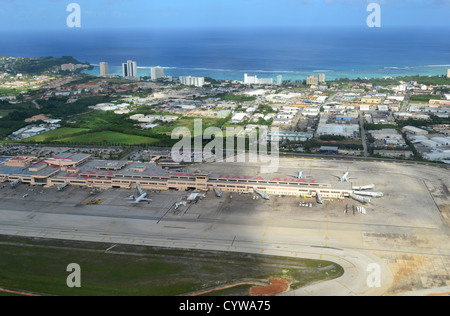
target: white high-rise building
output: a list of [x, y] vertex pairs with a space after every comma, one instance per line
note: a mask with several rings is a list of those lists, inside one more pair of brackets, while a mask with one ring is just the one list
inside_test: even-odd
[[156, 80], [161, 78], [165, 78], [164, 68], [163, 70], [163, 68], [158, 66], [159, 67], [152, 67], [151, 70], [151, 80]]
[[100, 65], [100, 75], [103, 76], [107, 76], [109, 75], [108, 64], [107, 62], [101, 62]]
[[325, 81], [325, 74], [323, 73], [319, 73], [318, 78], [318, 82], [321, 83], [325, 83], [326, 79]]
[[257, 76], [248, 76], [248, 74], [244, 74], [244, 84], [256, 84], [258, 80]]
[[181, 84], [184, 85], [192, 86], [203, 87], [204, 83], [204, 77], [197, 77], [185, 76], [181, 76], [180, 79]]
[[133, 61], [129, 60], [128, 59], [127, 63], [123, 63], [122, 68], [123, 66], [123, 77], [129, 79], [134, 79], [138, 77], [137, 72], [137, 63]]
[[248, 76], [248, 74], [244, 74], [244, 84], [261, 84], [261, 85], [265, 84], [272, 85], [274, 82], [272, 78], [259, 78], [256, 76]]
[[448, 69], [447, 72], [447, 78], [450, 79], [450, 69]]
[[281, 86], [283, 82], [283, 78], [282, 75], [278, 75], [277, 78], [277, 85]]

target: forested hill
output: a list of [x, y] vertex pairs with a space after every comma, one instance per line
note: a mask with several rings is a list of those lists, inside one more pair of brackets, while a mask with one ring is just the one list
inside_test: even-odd
[[18, 73], [27, 74], [39, 74], [47, 72], [57, 72], [61, 71], [61, 65], [66, 64], [83, 64], [89, 66], [91, 65], [87, 62], [81, 62], [70, 56], [64, 56], [59, 58], [55, 57], [35, 57], [29, 58], [17, 57], [0, 57], [0, 72]]

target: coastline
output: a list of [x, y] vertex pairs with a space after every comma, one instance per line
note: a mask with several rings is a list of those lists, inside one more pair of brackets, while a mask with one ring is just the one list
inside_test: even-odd
[[[450, 65], [431, 65], [421, 66], [401, 67], [389, 66], [378, 68], [335, 70], [326, 69], [309, 71], [310, 70], [299, 71], [279, 70], [281, 71], [271, 70], [245, 70], [219, 69], [172, 67], [164, 67], [165, 75], [175, 77], [183, 76], [204, 77], [209, 77], [218, 80], [235, 80], [242, 81], [245, 73], [252, 75], [256, 75], [260, 78], [272, 78], [275, 80], [278, 75], [282, 75], [284, 81], [303, 81], [308, 77], [320, 73], [324, 73], [327, 80], [334, 80], [343, 78], [354, 79], [360, 78], [363, 79], [381, 79], [387, 77], [399, 77], [420, 75], [421, 76], [436, 76], [445, 75], [450, 67]], [[150, 76], [150, 68], [153, 66], [138, 66], [138, 75], [142, 77], [146, 76]], [[109, 71], [111, 75], [122, 75], [122, 66], [109, 65]], [[96, 76], [100, 74], [100, 66], [92, 63], [93, 69], [85, 72], [84, 73]]]

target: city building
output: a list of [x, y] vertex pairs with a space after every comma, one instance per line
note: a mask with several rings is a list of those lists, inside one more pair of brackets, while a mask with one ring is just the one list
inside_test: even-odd
[[320, 153], [329, 154], [338, 154], [339, 152], [339, 148], [334, 146], [321, 146], [320, 149]]
[[272, 131], [268, 133], [268, 139], [271, 141], [277, 141], [281, 142], [285, 141], [296, 142], [302, 142], [307, 141], [313, 138], [314, 134], [311, 132], [280, 132], [282, 131], [272, 132]]
[[416, 136], [421, 135], [428, 135], [428, 131], [412, 126], [405, 126], [402, 130], [402, 132], [407, 134], [410, 135]]
[[325, 78], [325, 74], [321, 73], [318, 75], [318, 82], [320, 83], [324, 83], [326, 82]]
[[72, 71], [72, 72], [82, 68], [86, 68], [89, 66], [82, 64], [75, 64], [70, 63], [66, 64], [62, 64], [61, 66], [61, 70], [64, 71]]
[[383, 129], [379, 130], [372, 130], [368, 132], [375, 140], [375, 147], [379, 148], [380, 147], [406, 147], [407, 145], [401, 133], [398, 131], [394, 129]]
[[216, 174], [200, 172], [194, 173], [171, 173], [159, 167], [153, 163], [139, 163], [124, 161], [111, 161], [89, 160], [83, 155], [68, 156], [54, 157], [44, 161], [36, 159], [22, 161], [19, 167], [9, 166], [8, 162], [11, 158], [0, 159], [0, 182], [12, 182], [20, 179], [21, 183], [44, 186], [59, 186], [65, 184], [88, 188], [109, 189], [128, 189], [136, 187], [137, 182], [145, 190], [163, 191], [176, 190], [182, 191], [193, 190], [203, 192], [212, 191], [214, 186], [224, 192], [239, 192], [243, 194], [252, 194], [256, 189], [266, 194], [305, 197], [316, 197], [318, 193], [325, 198], [348, 198], [353, 191], [350, 183], [332, 182], [328, 180], [308, 179], [295, 179], [282, 174], [272, 176]]
[[316, 87], [319, 83], [319, 78], [316, 76], [311, 76], [307, 78], [307, 85], [316, 85]]
[[159, 67], [152, 67], [151, 70], [151, 80], [157, 80], [161, 78], [165, 78], [164, 68], [163, 70], [163, 68], [158, 66]]
[[277, 85], [281, 86], [283, 82], [283, 76], [282, 75], [278, 75], [277, 78]]
[[190, 86], [203, 87], [204, 83], [205, 83], [204, 78], [205, 77], [197, 77], [185, 76], [181, 76], [180, 79], [181, 84], [184, 85]]
[[329, 135], [336, 136], [341, 136], [349, 138], [358, 138], [360, 137], [359, 132], [359, 124], [326, 124], [320, 123], [317, 129], [316, 133], [317, 137]]
[[109, 74], [108, 63], [106, 62], [101, 62], [100, 65], [100, 75], [103, 76], [108, 76]]
[[380, 104], [382, 103], [382, 99], [380, 98], [370, 96], [366, 96], [362, 98], [361, 97], [361, 101], [362, 103], [373, 104]]
[[448, 69], [447, 72], [447, 78], [450, 79], [450, 69]]
[[235, 113], [232, 118], [232, 124], [237, 124], [241, 123], [248, 118], [248, 114], [246, 113]]
[[[255, 75], [256, 76], [248, 76], [248, 74], [244, 74], [244, 84], [253, 84], [262, 85], [266, 84], [269, 85], [273, 85], [274, 83], [274, 82], [272, 78], [259, 78]], [[277, 79], [279, 79], [278, 77]], [[282, 81], [282, 78], [281, 79]]]
[[137, 63], [134, 61], [128, 60], [127, 63], [123, 63], [122, 65], [123, 73], [123, 77], [129, 79], [134, 79], [138, 78], [137, 71]]

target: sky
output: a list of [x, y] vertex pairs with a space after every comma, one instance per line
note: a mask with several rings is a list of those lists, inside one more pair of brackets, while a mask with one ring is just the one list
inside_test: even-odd
[[114, 0], [0, 0], [0, 30], [55, 30], [67, 28], [66, 19], [70, 13], [65, 9], [73, 1], [81, 6], [81, 28], [92, 29], [151, 29], [174, 28], [253, 28], [270, 27], [367, 27], [366, 21], [371, 12], [367, 12], [368, 4], [374, 2], [381, 5], [381, 27], [408, 27], [443, 26], [450, 27], [450, 0], [283, 0]]

